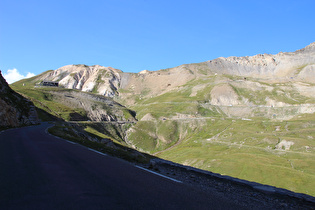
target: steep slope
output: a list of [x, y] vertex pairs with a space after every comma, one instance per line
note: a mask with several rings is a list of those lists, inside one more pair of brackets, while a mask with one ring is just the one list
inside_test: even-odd
[[37, 113], [33, 104], [33, 103], [15, 92], [10, 88], [0, 72], [0, 124], [0, 128], [11, 127], [15, 127], [25, 125], [30, 125], [39, 123]]

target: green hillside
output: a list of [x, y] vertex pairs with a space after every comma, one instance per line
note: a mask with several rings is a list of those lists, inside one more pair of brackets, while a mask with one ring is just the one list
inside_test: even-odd
[[[293, 89], [291, 83], [276, 84], [272, 83], [266, 83], [247, 78], [246, 83], [251, 82], [260, 87], [256, 89], [239, 85], [242, 81], [237, 77], [225, 75], [221, 77], [218, 83], [218, 76], [211, 76], [189, 82], [185, 85], [159, 95], [146, 97], [142, 94], [142, 98], [131, 108], [135, 110], [140, 121], [129, 130], [127, 135], [129, 143], [133, 145], [138, 149], [168, 160], [206, 170], [239, 178], [283, 188], [315, 196], [315, 114], [299, 114], [300, 104], [311, 104], [315, 102], [314, 98], [303, 95]], [[229, 84], [237, 95], [238, 105], [232, 105], [220, 106], [211, 104], [211, 92], [214, 87], [223, 84]], [[274, 107], [267, 104], [266, 98], [286, 105], [283, 107]], [[196, 92], [196, 86], [200, 87]]]

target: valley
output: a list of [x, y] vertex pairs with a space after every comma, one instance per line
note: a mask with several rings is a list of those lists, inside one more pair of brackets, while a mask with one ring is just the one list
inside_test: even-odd
[[[22, 80], [11, 85], [13, 89], [31, 100], [37, 108], [39, 116], [44, 121], [58, 121], [54, 131], [61, 137], [77, 139], [82, 138], [87, 141], [105, 144], [115, 143], [116, 147], [122, 146], [178, 163], [238, 178], [270, 185], [315, 196], [315, 49], [315, 43], [295, 52], [241, 57], [220, 58], [196, 64], [186, 64], [177, 67], [155, 71], [144, 71], [137, 73], [126, 73], [110, 67], [78, 65], [65, 66], [53, 71], [48, 71], [34, 77]], [[38, 84], [44, 80], [58, 82], [60, 87], [43, 87]], [[113, 150], [113, 146], [106, 149]]]

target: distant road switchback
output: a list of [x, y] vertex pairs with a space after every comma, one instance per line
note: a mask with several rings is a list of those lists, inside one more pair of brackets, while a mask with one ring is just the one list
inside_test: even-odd
[[182, 182], [155, 174], [127, 162], [87, 148], [78, 144], [54, 137], [46, 133], [45, 129], [49, 127], [48, 122], [41, 125], [8, 130], [0, 133], [0, 209], [118, 209], [239, 209], [244, 207], [237, 205], [234, 200], [229, 200], [220, 195], [200, 190]]

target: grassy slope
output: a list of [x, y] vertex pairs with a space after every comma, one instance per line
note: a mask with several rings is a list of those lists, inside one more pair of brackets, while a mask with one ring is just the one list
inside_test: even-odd
[[72, 90], [65, 90], [57, 88], [24, 88], [13, 86], [12, 87], [13, 89], [31, 100], [35, 105], [37, 107], [57, 117], [61, 118], [65, 120], [70, 120], [71, 118], [71, 114], [76, 113], [80, 114], [82, 116], [86, 116], [86, 112], [82, 109], [73, 108], [65, 105], [61, 103], [58, 103], [58, 101], [54, 100], [54, 96], [52, 92], [50, 91], [74, 91]]
[[[195, 80], [189, 82], [185, 85], [178, 88], [180, 89], [173, 90], [163, 94], [153, 97], [147, 97], [147, 99], [139, 100], [137, 104], [131, 107], [137, 112], [138, 119], [141, 119], [145, 114], [150, 113], [156, 118], [165, 117], [172, 117], [178, 113], [182, 114], [193, 115], [200, 114], [204, 116], [218, 116], [217, 110], [207, 110], [203, 108], [201, 104], [208, 102], [211, 98], [210, 96], [210, 92], [213, 87], [213, 84], [211, 84], [214, 80], [213, 76], [208, 78]], [[193, 87], [198, 84], [204, 84], [205, 86], [193, 96], [191, 96], [193, 89]]]
[[47, 71], [37, 76], [30, 78], [21, 80], [10, 85], [12, 89], [13, 89], [31, 100], [35, 105], [37, 107], [47, 112], [52, 115], [62, 119], [69, 120], [70, 118], [70, 113], [74, 113], [77, 112], [84, 115], [87, 114], [82, 110], [77, 110], [70, 107], [64, 105], [53, 100], [53, 94], [50, 93], [50, 91], [72, 91], [70, 90], [63, 89], [59, 88], [41, 87], [36, 87], [34, 86], [38, 83], [42, 81], [38, 78], [42, 77], [40, 76], [50, 71]]
[[[139, 120], [148, 113], [156, 119], [152, 121], [141, 121], [133, 127], [133, 131], [128, 134], [128, 140], [142, 150], [152, 153], [156, 153], [159, 157], [180, 163], [211, 171], [265, 184], [276, 186], [311, 195], [315, 195], [315, 120], [315, 115], [304, 115], [300, 118], [282, 122], [278, 122], [256, 117], [250, 121], [228, 118], [217, 109], [213, 107], [203, 105], [211, 100], [210, 92], [214, 85], [212, 76], [205, 79], [194, 80], [176, 90], [154, 97], [141, 100], [132, 107], [137, 113]], [[303, 103], [313, 103], [314, 99], [303, 96], [293, 91], [283, 91], [281, 85], [260, 83], [272, 87], [273, 91], [260, 90], [254, 91], [249, 89], [233, 87], [239, 98], [245, 98], [257, 105], [265, 105], [265, 98], [268, 97], [273, 100], [293, 105]], [[290, 141], [294, 143], [288, 151], [274, 149], [281, 140]], [[192, 119], [176, 120], [172, 119], [177, 113], [188, 115]], [[191, 96], [194, 87], [201, 84], [205, 84], [197, 93]], [[240, 79], [229, 75], [231, 81]], [[164, 130], [159, 127], [168, 128]]]
[[[217, 119], [214, 121], [209, 121], [207, 125], [196, 128], [193, 134], [184, 140], [177, 146], [167, 151], [160, 153], [159, 157], [171, 160], [180, 163], [211, 171], [261, 183], [289, 189], [295, 191], [315, 195], [315, 142], [313, 138], [315, 135], [315, 120], [302, 120], [283, 122], [276, 122], [255, 120], [251, 121], [231, 120], [225, 120]], [[289, 151], [276, 150], [275, 147], [281, 140], [285, 140], [294, 142]], [[275, 131], [277, 126], [281, 126], [279, 131]], [[311, 149], [305, 149], [307, 145]], [[220, 135], [217, 135], [219, 131]]]

